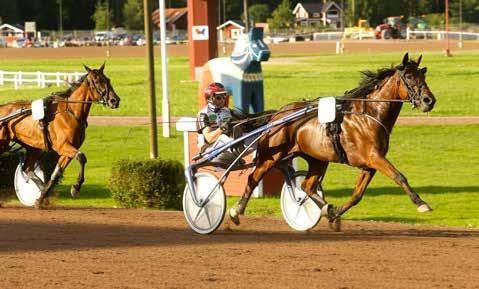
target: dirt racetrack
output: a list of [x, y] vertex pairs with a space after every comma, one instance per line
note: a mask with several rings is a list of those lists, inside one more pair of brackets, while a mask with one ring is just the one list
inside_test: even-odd
[[0, 288], [479, 288], [479, 230], [474, 230], [366, 222], [343, 221], [343, 233], [330, 232], [325, 221], [321, 221], [317, 229], [309, 233], [293, 232], [281, 218], [262, 218], [244, 217], [242, 226], [236, 227], [225, 223], [214, 234], [205, 236], [195, 234], [187, 227], [181, 212], [168, 212], [151, 210], [97, 209], [61, 208], [41, 211], [17, 207], [0, 208]]

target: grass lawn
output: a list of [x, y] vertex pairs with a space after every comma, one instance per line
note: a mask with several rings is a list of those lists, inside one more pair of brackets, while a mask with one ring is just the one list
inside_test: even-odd
[[[345, 215], [345, 219], [370, 220], [415, 223], [425, 223], [466, 227], [479, 227], [479, 153], [477, 149], [477, 141], [479, 137], [479, 125], [465, 125], [461, 126], [398, 126], [392, 136], [389, 158], [406, 176], [413, 187], [435, 210], [430, 214], [419, 214], [405, 193], [391, 181], [378, 173], [373, 180], [361, 203], [352, 209]], [[91, 126], [88, 130], [88, 136], [82, 151], [86, 153], [88, 160], [86, 171], [86, 179], [80, 199], [72, 200], [69, 196], [69, 188], [76, 178], [79, 167], [75, 160], [71, 163], [66, 172], [63, 182], [55, 189], [59, 194], [57, 204], [102, 207], [114, 207], [115, 205], [106, 186], [112, 162], [122, 158], [140, 159], [148, 157], [148, 130], [146, 126], [128, 127]], [[358, 170], [343, 165], [331, 164], [323, 183], [328, 201], [334, 204], [341, 204], [350, 196]], [[182, 161], [182, 136], [173, 130], [173, 137], [169, 139], [159, 138], [160, 157]], [[275, 198], [252, 199], [247, 210], [248, 215], [280, 215], [279, 199]], [[237, 198], [229, 198], [230, 206]]]
[[[399, 64], [404, 54], [395, 52], [374, 55], [366, 54], [322, 55], [313, 55], [296, 58], [299, 63], [289, 64], [266, 63], [263, 67], [265, 82], [265, 101], [267, 109], [276, 108], [293, 101], [331, 95], [339, 95], [357, 86], [360, 79], [359, 71], [369, 69], [373, 70]], [[427, 81], [431, 90], [436, 96], [438, 101], [431, 115], [479, 115], [479, 106], [470, 104], [477, 101], [477, 83], [479, 83], [479, 53], [475, 51], [462, 51], [449, 58], [444, 57], [442, 53], [424, 53], [422, 65], [428, 67]], [[105, 72], [111, 78], [113, 86], [122, 100], [120, 108], [116, 111], [95, 105], [92, 115], [119, 115], [144, 116], [148, 114], [146, 60], [142, 58], [113, 58], [108, 59]], [[168, 62], [169, 76], [169, 86], [171, 113], [174, 116], [195, 115], [197, 108], [197, 83], [189, 81], [188, 58], [182, 57], [171, 57]], [[91, 67], [99, 67], [104, 59], [26, 60], [0, 60], [0, 69], [8, 71], [46, 71], [50, 72], [61, 71], [70, 72], [83, 70], [83, 62]], [[21, 99], [37, 99], [64, 88], [51, 87], [42, 89], [31, 86], [15, 91], [12, 85], [0, 86], [0, 103]], [[160, 65], [156, 65], [158, 112], [161, 112], [161, 96]], [[419, 112], [405, 109], [402, 115], [419, 115]], [[410, 57], [418, 58], [418, 54]], [[293, 57], [282, 55], [280, 57]]]

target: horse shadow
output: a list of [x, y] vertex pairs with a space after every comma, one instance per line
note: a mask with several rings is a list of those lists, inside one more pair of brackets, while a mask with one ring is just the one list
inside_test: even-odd
[[[421, 194], [430, 194], [435, 195], [457, 193], [464, 192], [468, 192], [479, 193], [479, 186], [414, 186], [414, 189]], [[404, 195], [405, 193], [401, 188], [392, 186], [385, 186], [381, 187], [368, 187], [364, 195], [370, 196], [393, 195]], [[353, 192], [353, 187], [348, 188], [328, 189], [326, 186], [325, 189], [326, 196], [330, 195], [336, 197], [346, 197], [351, 196], [352, 190]]]

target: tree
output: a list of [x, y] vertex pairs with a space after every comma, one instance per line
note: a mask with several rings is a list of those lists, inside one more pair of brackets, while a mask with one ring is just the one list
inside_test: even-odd
[[95, 10], [93, 14], [92, 18], [95, 23], [95, 30], [108, 30], [113, 18], [113, 14], [111, 10], [107, 5], [106, 1], [101, 0], [99, 0], [95, 6]]
[[273, 29], [277, 29], [288, 28], [292, 27], [294, 22], [294, 16], [290, 7], [290, 1], [288, 0], [282, 0], [281, 4], [274, 10], [272, 14], [272, 18], [268, 19], [269, 26]]
[[254, 4], [256, 5], [251, 5], [248, 10], [251, 21], [255, 22], [266, 22], [267, 19], [270, 14], [268, 5], [266, 4]]
[[143, 2], [140, 0], [127, 0], [123, 7], [123, 22], [126, 29], [131, 30], [141, 30], [143, 27], [143, 6], [141, 2]]

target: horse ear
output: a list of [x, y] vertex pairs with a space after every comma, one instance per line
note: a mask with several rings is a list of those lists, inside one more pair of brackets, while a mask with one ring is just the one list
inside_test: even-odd
[[91, 70], [89, 67], [84, 64], [83, 64], [85, 69], [86, 69], [87, 72], [90, 72]]
[[99, 67], [99, 71], [102, 75], [103, 73], [103, 72], [105, 65], [105, 60], [104, 62], [100, 68]]
[[405, 67], [408, 63], [409, 60], [408, 53], [407, 51], [403, 58], [402, 63], [403, 67]]
[[419, 68], [420, 64], [422, 58], [422, 55], [420, 55], [417, 61], [417, 65]]

